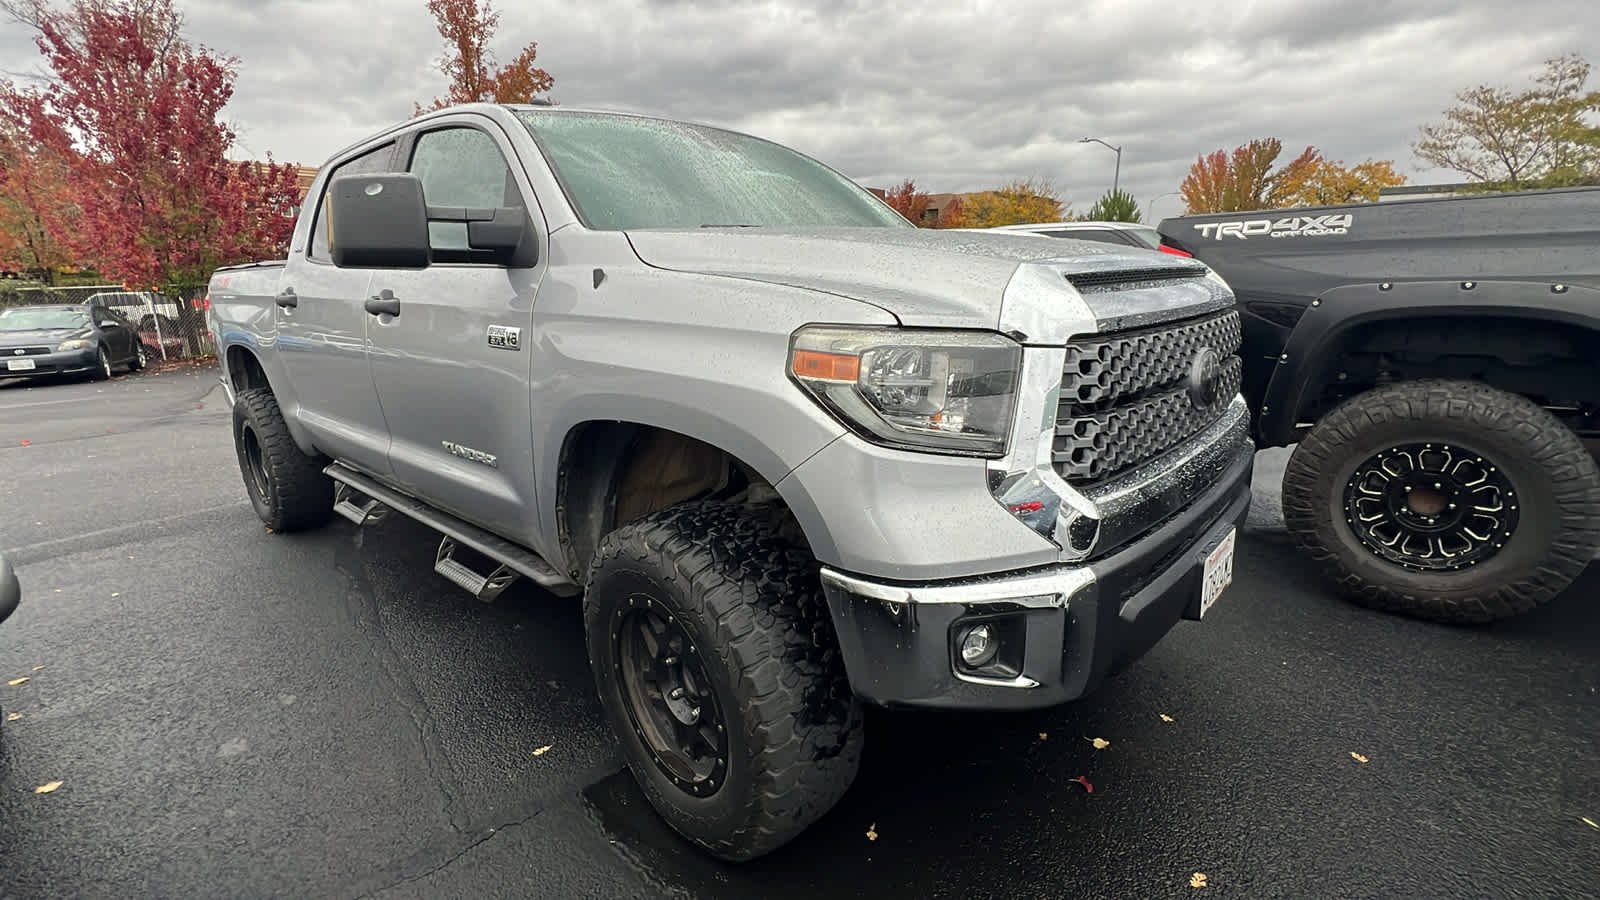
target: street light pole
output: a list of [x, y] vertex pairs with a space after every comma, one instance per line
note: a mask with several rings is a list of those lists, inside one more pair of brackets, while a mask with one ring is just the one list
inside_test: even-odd
[[1120, 162], [1122, 150], [1121, 146], [1114, 146], [1103, 140], [1097, 138], [1085, 137], [1080, 139], [1080, 143], [1092, 142], [1101, 144], [1114, 151], [1116, 155], [1113, 188], [1113, 193], [1117, 193], [1119, 184], [1120, 172]]

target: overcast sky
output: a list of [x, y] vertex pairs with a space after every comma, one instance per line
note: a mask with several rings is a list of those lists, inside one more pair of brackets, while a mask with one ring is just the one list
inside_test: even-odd
[[[1108, 148], [1077, 141], [1089, 135], [1123, 147], [1121, 184], [1159, 217], [1182, 211], [1175, 190], [1197, 155], [1269, 135], [1283, 140], [1285, 161], [1309, 144], [1350, 165], [1369, 158], [1390, 159], [1415, 183], [1459, 180], [1453, 172], [1420, 171], [1409, 146], [1419, 124], [1437, 118], [1457, 90], [1480, 83], [1525, 87], [1547, 57], [1575, 51], [1600, 65], [1600, 3], [1595, 0], [1323, 0], [1193, 3], [1176, 0], [920, 0], [765, 0], [582, 0], [560, 3], [501, 0], [496, 52], [508, 61], [527, 40], [539, 43], [539, 64], [556, 78], [552, 96], [565, 106], [596, 106], [668, 115], [746, 130], [812, 154], [868, 186], [887, 186], [909, 176], [928, 192], [982, 190], [1015, 175], [1048, 177], [1079, 213], [1111, 184], [1115, 157]], [[240, 58], [240, 71], [229, 113], [241, 132], [240, 157], [272, 152], [277, 159], [317, 166], [330, 152], [410, 114], [413, 102], [443, 94], [443, 78], [433, 66], [443, 48], [423, 0], [179, 0], [192, 40]], [[25, 29], [7, 24], [0, 38], [0, 68], [15, 72], [39, 63]]]

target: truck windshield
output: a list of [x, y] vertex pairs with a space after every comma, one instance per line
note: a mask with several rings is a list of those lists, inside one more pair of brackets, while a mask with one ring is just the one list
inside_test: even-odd
[[30, 308], [8, 308], [0, 311], [0, 331], [16, 331], [85, 328], [89, 326], [89, 319], [82, 311], [74, 309]]
[[534, 110], [517, 112], [542, 150], [581, 218], [594, 230], [718, 227], [916, 227], [856, 184], [809, 157], [769, 141], [712, 128], [676, 122], [616, 114]]

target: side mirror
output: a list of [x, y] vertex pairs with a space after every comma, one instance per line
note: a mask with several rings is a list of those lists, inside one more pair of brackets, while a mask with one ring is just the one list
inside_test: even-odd
[[330, 257], [335, 266], [343, 268], [426, 268], [431, 260], [426, 204], [420, 179], [411, 173], [341, 175], [330, 182], [325, 216], [329, 233]]
[[[478, 208], [428, 206], [419, 177], [406, 173], [339, 176], [332, 180], [329, 191], [330, 256], [336, 266], [355, 268], [424, 268], [436, 261], [449, 262], [491, 261], [517, 267], [533, 266], [537, 255], [537, 243], [529, 239], [532, 231], [526, 210], [520, 207]], [[429, 223], [465, 224], [467, 243], [466, 249], [431, 249]]]

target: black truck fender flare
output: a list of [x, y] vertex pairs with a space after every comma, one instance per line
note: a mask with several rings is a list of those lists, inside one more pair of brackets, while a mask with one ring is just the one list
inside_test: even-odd
[[1318, 390], [1341, 349], [1342, 339], [1355, 328], [1375, 322], [1402, 320], [1420, 315], [1456, 317], [1501, 316], [1600, 329], [1600, 290], [1556, 281], [1456, 280], [1366, 282], [1341, 286], [1317, 296], [1298, 321], [1282, 351], [1257, 412], [1257, 434], [1263, 446], [1285, 446], [1295, 441], [1298, 418]]

